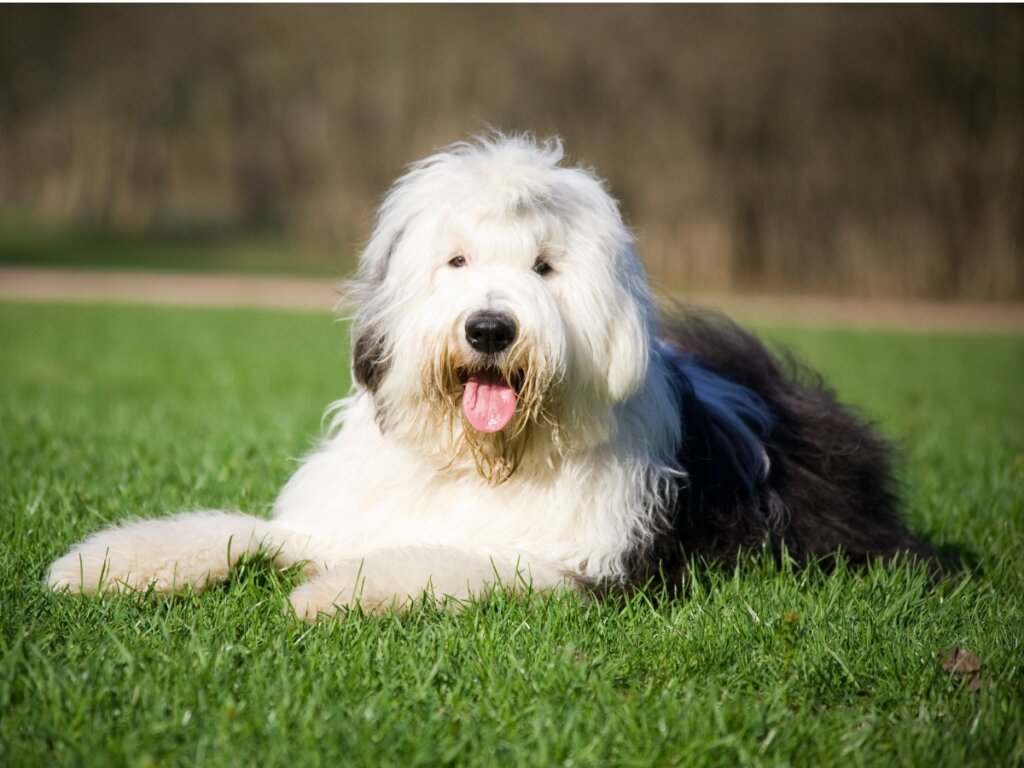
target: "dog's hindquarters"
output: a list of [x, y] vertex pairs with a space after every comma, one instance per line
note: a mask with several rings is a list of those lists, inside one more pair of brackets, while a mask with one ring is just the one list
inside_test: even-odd
[[[892, 470], [891, 448], [886, 440], [837, 400], [816, 376], [790, 361], [776, 357], [756, 338], [717, 313], [686, 311], [667, 321], [667, 339], [671, 346], [723, 381], [748, 389], [765, 407], [771, 422], [753, 424], [767, 460], [765, 473], [752, 492], [739, 471], [730, 483], [705, 470], [722, 450], [708, 439], [684, 445], [681, 461], [698, 482], [683, 490], [677, 511], [674, 548], [682, 553], [729, 561], [742, 549], [767, 544], [777, 555], [784, 548], [799, 561], [827, 558], [841, 551], [854, 563], [909, 554], [931, 561], [934, 555], [927, 545], [908, 534], [900, 517]], [[690, 421], [689, 437], [728, 432], [712, 422], [701, 431], [700, 424], [720, 418], [691, 390], [681, 398], [684, 422]]]
[[137, 520], [102, 530], [85, 539], [52, 564], [46, 577], [46, 583], [52, 588], [87, 594], [131, 590], [152, 590], [161, 594], [173, 594], [189, 588], [199, 591], [211, 584], [225, 580], [242, 557], [261, 553], [271, 557], [280, 568], [301, 561], [301, 550], [294, 541], [281, 535], [268, 521], [236, 512], [196, 511], [162, 519]]

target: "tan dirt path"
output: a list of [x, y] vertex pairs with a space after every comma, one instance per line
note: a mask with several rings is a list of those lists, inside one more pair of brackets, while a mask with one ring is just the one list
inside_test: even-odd
[[[83, 270], [0, 266], [0, 298], [28, 301], [107, 302], [199, 306], [245, 306], [318, 311], [334, 310], [342, 297], [339, 281], [315, 278], [226, 274], [200, 274], [111, 270]], [[997, 333], [1024, 334], [1024, 304], [950, 302], [791, 296], [752, 296], [697, 294], [680, 298], [720, 309], [745, 320], [763, 324], [905, 330], [928, 332]]]

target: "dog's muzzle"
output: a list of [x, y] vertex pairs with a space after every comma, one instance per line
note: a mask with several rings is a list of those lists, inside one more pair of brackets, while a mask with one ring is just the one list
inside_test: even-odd
[[[459, 374], [464, 383], [462, 410], [470, 426], [478, 432], [491, 433], [502, 430], [513, 418], [517, 403], [517, 395], [514, 381], [508, 381], [493, 363], [485, 363], [483, 367]], [[489, 310], [474, 312], [466, 321], [464, 330], [467, 343], [477, 352], [493, 358], [510, 348], [517, 335], [517, 325], [514, 319], [506, 314]]]

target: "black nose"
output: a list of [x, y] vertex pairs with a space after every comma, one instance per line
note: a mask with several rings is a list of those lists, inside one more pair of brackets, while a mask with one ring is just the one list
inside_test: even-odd
[[517, 329], [515, 321], [507, 315], [490, 311], [482, 311], [473, 314], [467, 320], [465, 326], [466, 340], [475, 350], [488, 354], [496, 354], [508, 348], [515, 339]]

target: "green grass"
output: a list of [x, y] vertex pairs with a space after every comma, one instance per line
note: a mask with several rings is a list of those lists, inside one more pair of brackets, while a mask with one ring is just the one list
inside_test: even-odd
[[[824, 331], [769, 331], [797, 349], [904, 446], [903, 476], [912, 527], [972, 563], [968, 570], [933, 589], [920, 572], [899, 568], [825, 574], [775, 569], [762, 561], [702, 574], [684, 600], [644, 594], [620, 603], [585, 602], [575, 596], [517, 601], [498, 595], [453, 616], [429, 608], [405, 618], [347, 616], [310, 628], [281, 614], [285, 596], [299, 578], [252, 561], [220, 588], [167, 602], [126, 597], [98, 600], [50, 594], [39, 584], [47, 563], [84, 535], [129, 514], [152, 516], [202, 505], [263, 511], [317, 433], [323, 406], [346, 389], [344, 331], [325, 316], [264, 312], [0, 304], [0, 764], [9, 765], [647, 765], [1020, 765], [1024, 759], [1024, 582], [1020, 564], [1024, 527], [1024, 340]], [[957, 644], [979, 653], [991, 686], [974, 695], [936, 663], [936, 654]]]
[[145, 235], [118, 234], [90, 228], [47, 225], [28, 217], [0, 211], [0, 265], [65, 268], [103, 268], [205, 272], [289, 273], [303, 275], [336, 277], [352, 268], [352, 251], [324, 246], [309, 245], [273, 232], [257, 232], [226, 229], [194, 229], [171, 230]]

